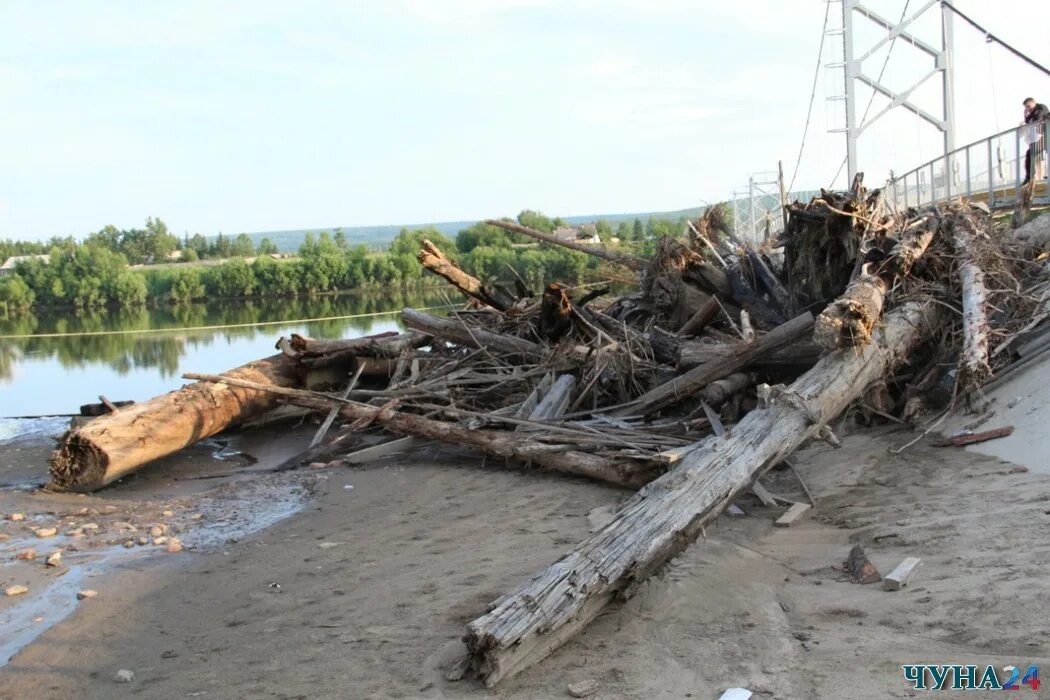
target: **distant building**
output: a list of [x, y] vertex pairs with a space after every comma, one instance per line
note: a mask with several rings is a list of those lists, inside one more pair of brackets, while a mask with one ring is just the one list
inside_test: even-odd
[[578, 226], [564, 226], [558, 227], [553, 231], [553, 235], [561, 240], [579, 242], [577, 243], [598, 244], [602, 243], [600, 237], [594, 224], [585, 224]]
[[47, 264], [50, 262], [50, 256], [45, 253], [40, 255], [35, 255], [13, 256], [9, 257], [0, 267], [0, 277], [14, 274], [16, 266], [20, 263], [28, 262], [34, 260], [40, 260]]

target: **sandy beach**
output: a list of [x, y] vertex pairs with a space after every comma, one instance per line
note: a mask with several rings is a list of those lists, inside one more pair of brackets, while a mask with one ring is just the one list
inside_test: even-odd
[[[0, 670], [0, 697], [411, 698], [568, 697], [567, 684], [593, 678], [601, 698], [716, 697], [727, 687], [742, 686], [769, 698], [880, 698], [913, 696], [900, 664], [922, 662], [1013, 665], [1050, 663], [1050, 633], [1038, 612], [1050, 603], [1045, 577], [1050, 551], [1043, 535], [1050, 520], [1050, 477], [986, 455], [918, 444], [895, 457], [887, 450], [910, 440], [912, 433], [884, 430], [851, 435], [840, 450], [813, 444], [792, 460], [818, 502], [813, 515], [788, 529], [772, 527], [782, 509], [765, 508], [750, 496], [739, 501], [746, 517], [721, 516], [699, 541], [624, 605], [613, 609], [542, 663], [491, 691], [476, 681], [446, 682], [443, 667], [458, 653], [465, 624], [505, 592], [559, 556], [612, 513], [627, 492], [576, 479], [513, 469], [452, 451], [417, 450], [364, 467], [205, 479], [189, 477], [231, 470], [203, 447], [150, 467], [131, 479], [91, 496], [49, 495], [9, 489], [2, 492], [4, 514], [20, 509], [28, 521], [1, 523], [4, 584], [27, 581], [30, 593], [0, 600], [5, 629], [17, 609], [30, 609], [43, 630]], [[63, 535], [55, 541], [82, 550], [63, 553], [70, 572], [89, 567], [73, 587], [57, 585], [41, 562], [10, 561], [28, 528], [60, 517], [70, 526], [92, 518], [106, 534], [129, 522], [137, 531], [95, 536], [114, 541], [86, 547]], [[923, 559], [912, 584], [897, 593], [847, 581], [841, 564], [854, 543], [861, 543], [883, 575], [908, 555]], [[152, 545], [125, 548], [117, 542], [164, 518], [188, 547], [175, 555]], [[27, 446], [8, 448], [3, 459], [29, 464], [46, 458], [47, 441], [37, 439]], [[770, 490], [804, 499], [793, 473], [782, 469], [765, 479]], [[287, 453], [310, 433], [301, 429], [282, 438]], [[98, 597], [76, 602], [79, 587], [98, 590]], [[121, 668], [135, 673], [130, 684], [113, 680]], [[65, 601], [31, 602], [45, 594]], [[113, 550], [134, 554], [105, 560]], [[266, 526], [268, 517], [295, 512]]]

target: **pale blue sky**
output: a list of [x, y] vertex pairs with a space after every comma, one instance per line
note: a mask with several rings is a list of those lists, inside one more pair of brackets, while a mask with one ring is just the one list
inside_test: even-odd
[[[822, 0], [668, 1], [447, 0], [442, 2], [68, 2], [0, 0], [0, 237], [81, 236], [110, 223], [126, 228], [158, 215], [175, 231], [212, 233], [469, 219], [515, 213], [526, 206], [559, 215], [673, 209], [724, 199], [754, 171], [772, 170], [782, 158], [790, 178], [801, 136], [824, 12]], [[956, 22], [961, 143], [1015, 123], [1026, 93], [1050, 102], [1050, 82], [998, 50], [991, 59], [997, 86], [993, 101], [986, 48], [979, 36]], [[1044, 63], [1049, 63], [1050, 2], [996, 1], [958, 0], [958, 5]], [[862, 166], [876, 179], [934, 156], [937, 138], [901, 118], [874, 128], [861, 147]], [[843, 155], [843, 137], [824, 133], [837, 115], [824, 99], [836, 83], [822, 72], [807, 152], [796, 188], [826, 186]], [[895, 56], [886, 77], [904, 81], [921, 70]], [[870, 0], [886, 16], [898, 16], [905, 0]], [[877, 54], [868, 70], [877, 74], [882, 59]]]

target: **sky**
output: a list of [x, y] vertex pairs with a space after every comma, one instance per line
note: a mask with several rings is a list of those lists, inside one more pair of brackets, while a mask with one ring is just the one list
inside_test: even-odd
[[[82, 2], [0, 0], [0, 238], [80, 237], [109, 224], [128, 229], [158, 216], [175, 232], [227, 233], [460, 220], [515, 214], [525, 207], [563, 215], [673, 210], [726, 199], [755, 172], [775, 171], [779, 159], [791, 180], [806, 119], [826, 7], [824, 0], [604, 0], [278, 1]], [[958, 146], [1019, 123], [1023, 96], [1050, 102], [1050, 80], [998, 48], [989, 51], [982, 36], [956, 19], [954, 51]], [[940, 135], [897, 109], [871, 126], [860, 139], [860, 166], [873, 186], [938, 154]], [[829, 186], [844, 156], [844, 137], [827, 131], [842, 122], [841, 70], [820, 68], [807, 142], [794, 189]], [[1030, 0], [956, 1], [957, 6], [1044, 65], [1050, 65], [1050, 3]], [[885, 81], [897, 90], [926, 73], [931, 61], [900, 41], [886, 65]], [[892, 19], [925, 5], [924, 0], [869, 0], [871, 8]], [[940, 12], [935, 7], [913, 26], [923, 39], [937, 42]], [[939, 111], [935, 79], [913, 95], [928, 111]], [[858, 19], [857, 41], [874, 41], [886, 33]], [[841, 59], [841, 37], [832, 35], [825, 44], [824, 63]], [[863, 64], [873, 77], [881, 70], [885, 48]], [[841, 23], [840, 3], [832, 2], [829, 26]]]

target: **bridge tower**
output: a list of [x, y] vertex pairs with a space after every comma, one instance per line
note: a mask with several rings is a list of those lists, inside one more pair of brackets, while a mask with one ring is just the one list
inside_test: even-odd
[[[912, 113], [914, 117], [932, 125], [942, 133], [945, 154], [954, 149], [954, 91], [952, 69], [952, 14], [950, 9], [939, 4], [938, 0], [925, 0], [915, 12], [897, 22], [886, 19], [866, 6], [861, 0], [827, 0], [841, 4], [842, 26], [827, 31], [827, 35], [841, 35], [843, 47], [842, 61], [825, 64], [826, 69], [842, 70], [844, 89], [843, 95], [827, 98], [844, 101], [845, 127], [829, 131], [846, 134], [848, 184], [857, 172], [858, 142], [861, 133], [893, 108], [900, 106]], [[885, 46], [893, 41], [904, 41], [919, 50], [932, 60], [932, 65], [912, 86], [900, 91], [893, 90], [881, 82], [881, 76], [873, 77], [864, 70], [864, 62]], [[938, 79], [941, 84], [941, 116], [931, 113], [911, 101], [912, 92], [932, 78]], [[874, 115], [857, 123], [857, 85], [858, 81], [891, 101]], [[940, 37], [939, 46], [928, 43], [908, 30], [925, 13], [940, 9]], [[853, 24], [857, 20], [870, 22], [887, 31], [884, 36], [869, 46], [858, 46]]]

